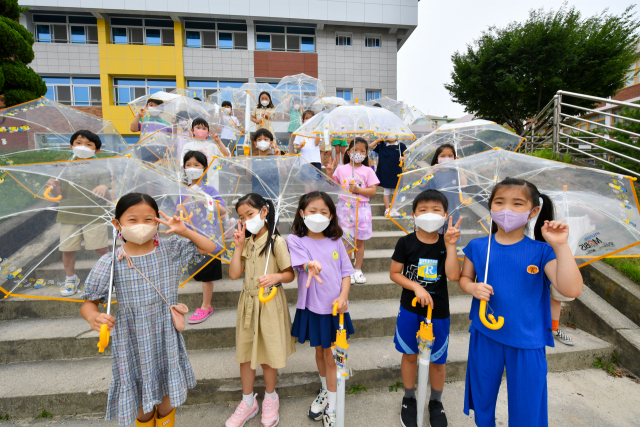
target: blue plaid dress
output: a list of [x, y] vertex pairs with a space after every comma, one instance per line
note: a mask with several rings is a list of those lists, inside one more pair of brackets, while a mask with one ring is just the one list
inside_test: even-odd
[[[169, 307], [148, 282], [134, 269], [129, 267], [126, 258], [116, 261], [115, 276], [115, 288], [118, 306], [115, 325], [111, 335], [111, 341], [113, 358], [112, 375], [107, 404], [106, 421], [117, 417], [119, 426], [125, 426], [134, 422], [138, 414], [138, 408], [142, 407], [145, 413], [151, 412], [154, 406], [160, 403], [165, 395], [169, 395], [172, 408], [180, 406], [186, 401], [188, 388], [195, 388], [196, 380], [186, 350], [182, 335], [174, 329]], [[147, 255], [131, 257], [133, 263], [160, 291], [171, 305], [178, 303], [178, 289], [182, 268], [192, 261], [199, 261], [199, 254], [196, 246], [190, 241], [173, 236], [159, 241], [159, 246]], [[112, 254], [108, 253], [99, 259], [86, 279], [83, 298], [107, 302]]]

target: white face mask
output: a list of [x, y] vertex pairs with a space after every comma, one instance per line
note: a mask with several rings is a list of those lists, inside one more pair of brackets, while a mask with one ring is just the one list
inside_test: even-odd
[[226, 107], [224, 108], [227, 114], [231, 114], [232, 110], [232, 108], [228, 107]]
[[434, 213], [426, 213], [414, 218], [416, 226], [426, 232], [430, 233], [438, 230], [443, 226], [445, 221], [445, 217]]
[[270, 146], [271, 146], [269, 141], [263, 140], [259, 140], [261, 141], [257, 141], [257, 148], [262, 151], [266, 151], [269, 150]]
[[352, 153], [354, 154], [350, 154], [350, 156], [354, 163], [359, 164], [357, 163], [361, 163], [365, 160], [366, 156], [366, 155], [359, 153]]
[[317, 233], [321, 233], [328, 227], [330, 223], [330, 219], [323, 215], [319, 214], [314, 214], [305, 217], [304, 222], [308, 229], [313, 232]]
[[454, 160], [454, 158], [448, 157], [442, 157], [438, 158], [438, 164], [442, 164], [450, 162]]
[[191, 180], [196, 180], [202, 176], [204, 170], [203, 169], [193, 168], [185, 168], [185, 172], [187, 177]]
[[75, 156], [80, 159], [87, 159], [92, 158], [95, 154], [95, 150], [90, 149], [85, 146], [73, 146], [72, 150]]
[[265, 107], [268, 106], [270, 102], [267, 100], [262, 100], [261, 103], [261, 105]]
[[144, 224], [140, 224], [132, 226], [121, 226], [121, 234], [123, 238], [127, 241], [141, 245], [147, 242], [152, 239], [157, 232], [157, 226], [150, 225]]
[[300, 107], [300, 104], [294, 104], [294, 108], [297, 109], [301, 108]]
[[257, 213], [253, 218], [246, 220], [244, 224], [245, 224], [246, 228], [250, 233], [254, 235], [258, 233], [263, 228], [265, 221], [265, 219], [261, 219], [260, 214], [261, 213]]
[[156, 107], [149, 107], [148, 110], [147, 110], [150, 116], [155, 118], [159, 116], [162, 112], [162, 110]]

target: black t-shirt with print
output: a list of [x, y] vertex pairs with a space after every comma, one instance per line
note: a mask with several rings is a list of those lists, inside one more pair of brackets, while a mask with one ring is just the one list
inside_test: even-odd
[[[430, 294], [434, 303], [434, 308], [432, 314], [432, 319], [447, 319], [450, 315], [447, 282], [445, 267], [447, 252], [443, 236], [439, 235], [438, 242], [431, 244], [426, 244], [420, 241], [414, 232], [399, 239], [391, 259], [403, 264], [403, 275], [413, 281], [423, 286]], [[427, 316], [428, 306], [423, 307], [418, 303], [415, 308], [411, 305], [415, 292], [403, 288], [400, 303], [403, 308], [409, 311], [423, 316]]]

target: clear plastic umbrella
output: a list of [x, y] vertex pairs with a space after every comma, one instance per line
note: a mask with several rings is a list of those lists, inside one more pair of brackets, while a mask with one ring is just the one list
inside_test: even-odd
[[0, 110], [0, 165], [6, 165], [69, 160], [72, 155], [70, 148], [70, 137], [78, 130], [88, 130], [98, 135], [102, 143], [101, 151], [97, 157], [114, 156], [129, 146], [110, 121], [101, 118], [62, 104], [43, 98], [12, 107]]
[[348, 105], [353, 105], [353, 104], [340, 97], [334, 96], [323, 96], [313, 101], [309, 108], [316, 113], [320, 113], [320, 112], [333, 109], [339, 106]]
[[386, 97], [382, 97], [374, 100], [366, 101], [365, 104], [371, 106], [377, 104], [397, 115], [412, 131], [418, 138], [426, 135], [436, 130], [436, 123], [429, 118], [417, 108], [409, 105], [405, 102]]
[[475, 120], [470, 122], [445, 124], [435, 131], [415, 141], [405, 152], [405, 170], [417, 169], [429, 166], [436, 150], [440, 145], [449, 144], [454, 146], [457, 156], [461, 158], [496, 148], [501, 148], [505, 150], [516, 151], [520, 144], [524, 139], [511, 131], [490, 121], [482, 120]]

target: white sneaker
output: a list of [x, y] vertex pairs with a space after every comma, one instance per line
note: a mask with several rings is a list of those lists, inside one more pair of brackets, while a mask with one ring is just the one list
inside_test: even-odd
[[366, 278], [363, 274], [362, 271], [356, 271], [352, 277], [352, 280], [355, 280], [355, 283], [358, 284], [362, 284], [366, 283], [367, 279]]
[[335, 427], [336, 421], [336, 415], [335, 411], [331, 411], [331, 412], [327, 409], [324, 414], [323, 419], [323, 427]]
[[318, 395], [311, 405], [308, 412], [308, 417], [316, 421], [320, 421], [323, 419], [323, 415], [328, 403], [328, 394], [326, 389], [322, 388], [318, 391]]
[[399, 217], [402, 215], [395, 209], [391, 209], [390, 214], [391, 217]]
[[75, 280], [73, 279], [67, 279], [64, 286], [60, 288], [60, 294], [65, 297], [71, 296], [77, 293], [80, 282], [80, 279], [76, 276]]
[[388, 208], [386, 208], [384, 213], [384, 217], [387, 217], [389, 214], [390, 209]]
[[558, 329], [554, 334], [555, 339], [556, 338], [562, 343], [566, 345], [573, 346], [575, 343], [575, 341], [561, 330], [562, 329]]

